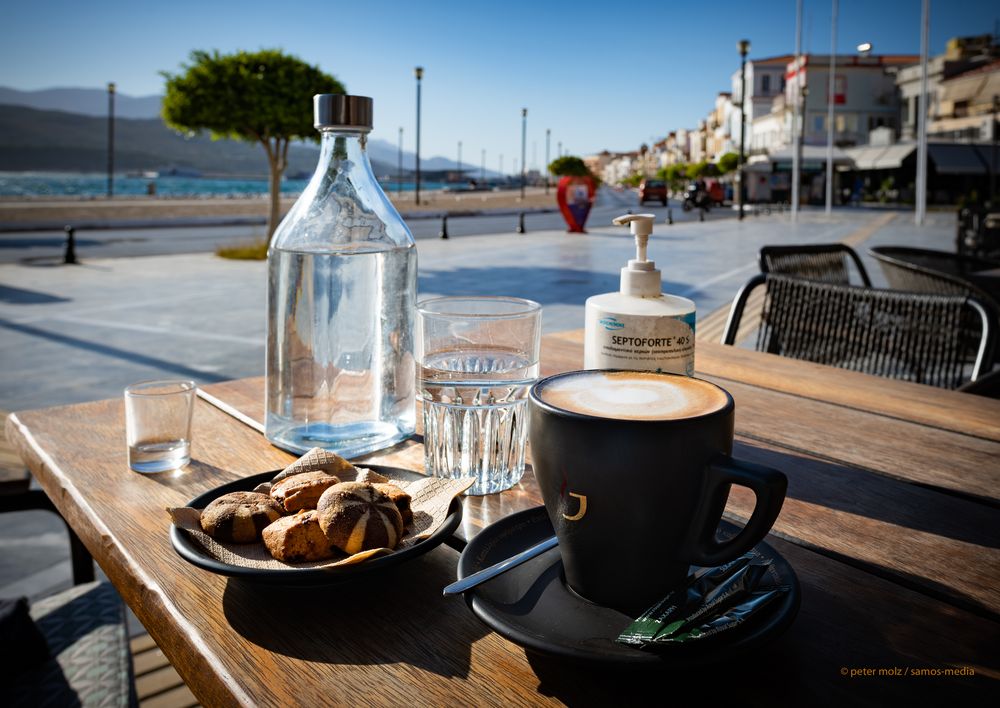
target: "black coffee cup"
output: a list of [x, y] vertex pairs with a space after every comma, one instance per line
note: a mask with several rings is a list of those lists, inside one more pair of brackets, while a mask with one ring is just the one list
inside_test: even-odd
[[[733, 459], [734, 403], [731, 394], [709, 382], [674, 374], [626, 371], [575, 371], [541, 379], [531, 388], [530, 446], [534, 472], [559, 542], [567, 583], [573, 591], [592, 602], [633, 613], [643, 610], [685, 581], [690, 565], [719, 566], [744, 554], [764, 538], [781, 510], [788, 481], [780, 471]], [[746, 527], [730, 540], [717, 541], [716, 533], [732, 484], [748, 487], [756, 494], [756, 505]]]

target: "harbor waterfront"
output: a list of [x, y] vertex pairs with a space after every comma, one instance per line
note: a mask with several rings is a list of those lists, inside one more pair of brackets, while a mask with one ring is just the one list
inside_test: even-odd
[[[267, 177], [252, 178], [230, 177], [202, 177], [178, 175], [154, 175], [117, 174], [113, 179], [114, 194], [118, 196], [134, 196], [149, 195], [151, 184], [156, 195], [167, 197], [232, 197], [265, 196], [269, 193]], [[107, 192], [107, 174], [98, 173], [0, 172], [0, 197], [103, 197]], [[299, 195], [308, 182], [308, 177], [282, 179], [281, 194], [289, 196]], [[412, 192], [415, 186], [413, 182], [386, 181], [381, 181], [385, 190]], [[421, 189], [440, 190], [446, 187], [446, 183], [421, 181]]]

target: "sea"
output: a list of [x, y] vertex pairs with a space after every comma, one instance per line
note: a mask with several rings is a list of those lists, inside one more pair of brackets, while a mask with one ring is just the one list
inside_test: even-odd
[[[183, 176], [144, 176], [120, 174], [113, 177], [113, 192], [115, 196], [149, 195], [151, 183], [157, 196], [198, 198], [211, 197], [243, 197], [269, 194], [267, 179], [211, 178]], [[0, 172], [0, 197], [97, 197], [107, 195], [107, 174], [94, 173]], [[283, 194], [296, 195], [305, 188], [309, 179], [284, 179], [280, 190]], [[383, 182], [382, 187], [385, 192], [412, 191], [415, 187], [414, 182]], [[421, 181], [421, 189], [430, 191], [445, 188], [445, 183]]]

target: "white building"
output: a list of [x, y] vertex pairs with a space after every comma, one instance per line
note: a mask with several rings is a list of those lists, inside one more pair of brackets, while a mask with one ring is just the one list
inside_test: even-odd
[[[745, 143], [748, 147], [746, 153], [753, 142], [752, 137], [753, 123], [756, 118], [770, 114], [776, 97], [784, 92], [786, 67], [793, 59], [793, 55], [781, 55], [762, 59], [747, 60], [745, 77], [747, 93], [745, 105], [746, 113], [746, 134]], [[732, 151], [739, 151], [742, 93], [741, 71], [737, 69], [732, 76], [731, 107], [729, 111], [729, 122], [728, 131], [731, 138]]]
[[[918, 55], [894, 55], [874, 56], [838, 55], [835, 60], [834, 83], [834, 142], [839, 148], [868, 144], [870, 131], [885, 125], [898, 133], [900, 101], [895, 78], [896, 70], [919, 63]], [[787, 64], [785, 106], [790, 109], [795, 98], [803, 97], [803, 142], [807, 145], [826, 145], [828, 137], [827, 121], [829, 100], [830, 55], [803, 55], [801, 67], [796, 68], [794, 61]], [[785, 135], [790, 137], [790, 111], [786, 109]]]

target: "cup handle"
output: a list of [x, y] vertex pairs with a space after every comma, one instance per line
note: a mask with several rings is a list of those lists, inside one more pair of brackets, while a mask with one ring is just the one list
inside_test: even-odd
[[[781, 510], [787, 487], [787, 479], [784, 474], [774, 469], [724, 456], [717, 459], [710, 464], [703, 498], [691, 527], [696, 536], [688, 547], [693, 549], [691, 563], [703, 566], [719, 566], [737, 558], [751, 549], [766, 536]], [[720, 543], [714, 538], [732, 484], [743, 486], [752, 490], [756, 497], [755, 507], [747, 524], [735, 537]]]

